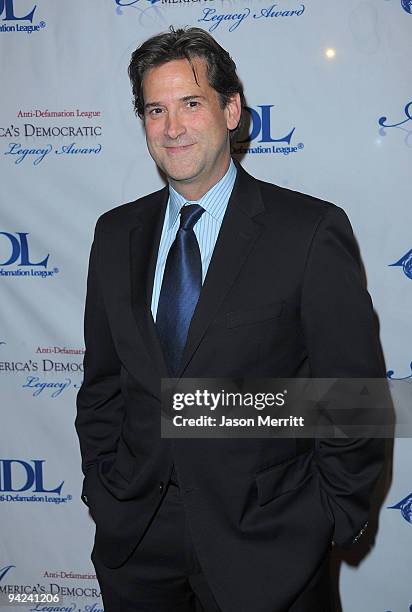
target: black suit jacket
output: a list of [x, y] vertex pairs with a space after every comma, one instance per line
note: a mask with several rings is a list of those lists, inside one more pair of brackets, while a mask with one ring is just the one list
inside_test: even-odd
[[[151, 313], [150, 304], [158, 247], [168, 196], [167, 188], [107, 212], [98, 220], [90, 258], [85, 319], [86, 356], [84, 381], [79, 393], [76, 425], [80, 441], [85, 477], [83, 494], [96, 525], [95, 549], [107, 567], [119, 567], [132, 553], [160, 502], [175, 463], [197, 554], [223, 612], [270, 612], [287, 610], [303, 591], [329, 550], [331, 539], [342, 546], [352, 542], [367, 519], [370, 491], [381, 469], [384, 448], [381, 440], [209, 439], [161, 439], [160, 434], [160, 380], [169, 375]], [[357, 249], [348, 219], [340, 207], [254, 179], [240, 167], [190, 329], [179, 377], [381, 377], [383, 373], [371, 300], [363, 284]]]

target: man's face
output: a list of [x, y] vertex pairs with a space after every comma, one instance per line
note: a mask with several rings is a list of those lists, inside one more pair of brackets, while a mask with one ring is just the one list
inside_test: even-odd
[[165, 172], [174, 188], [189, 199], [198, 199], [224, 175], [230, 162], [230, 144], [228, 131], [236, 127], [240, 118], [240, 102], [238, 93], [231, 99], [225, 108], [221, 107], [219, 95], [208, 83], [205, 60], [198, 58], [193, 58], [192, 63], [196, 73], [197, 83], [190, 63], [185, 59], [172, 61], [149, 70], [143, 78], [144, 119], [148, 149], [152, 157], [161, 170]]

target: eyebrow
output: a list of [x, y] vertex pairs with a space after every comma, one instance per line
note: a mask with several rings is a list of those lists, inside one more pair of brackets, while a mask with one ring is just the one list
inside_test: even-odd
[[[205, 100], [205, 96], [201, 95], [190, 95], [182, 97], [178, 101], [185, 102], [192, 100], [201, 99]], [[163, 106], [162, 102], [158, 101], [152, 101], [154, 102], [149, 102], [144, 105], [144, 109], [146, 110], [150, 108], [158, 107], [159, 106]]]

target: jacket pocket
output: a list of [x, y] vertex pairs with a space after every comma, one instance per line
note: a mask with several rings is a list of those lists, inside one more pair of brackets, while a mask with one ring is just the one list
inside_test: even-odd
[[281, 463], [265, 469], [263, 471], [255, 473], [255, 479], [257, 487], [258, 501], [259, 505], [263, 505], [275, 498], [299, 487], [304, 485], [312, 476], [312, 462], [313, 452], [311, 451], [287, 460]]
[[256, 323], [280, 317], [283, 309], [283, 301], [278, 301], [252, 309], [231, 311], [226, 314], [226, 326], [230, 328]]

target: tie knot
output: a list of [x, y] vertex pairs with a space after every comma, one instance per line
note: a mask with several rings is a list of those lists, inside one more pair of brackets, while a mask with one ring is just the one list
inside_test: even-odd
[[180, 211], [180, 229], [191, 230], [200, 218], [204, 211], [203, 207], [197, 204], [190, 204], [182, 207]]

